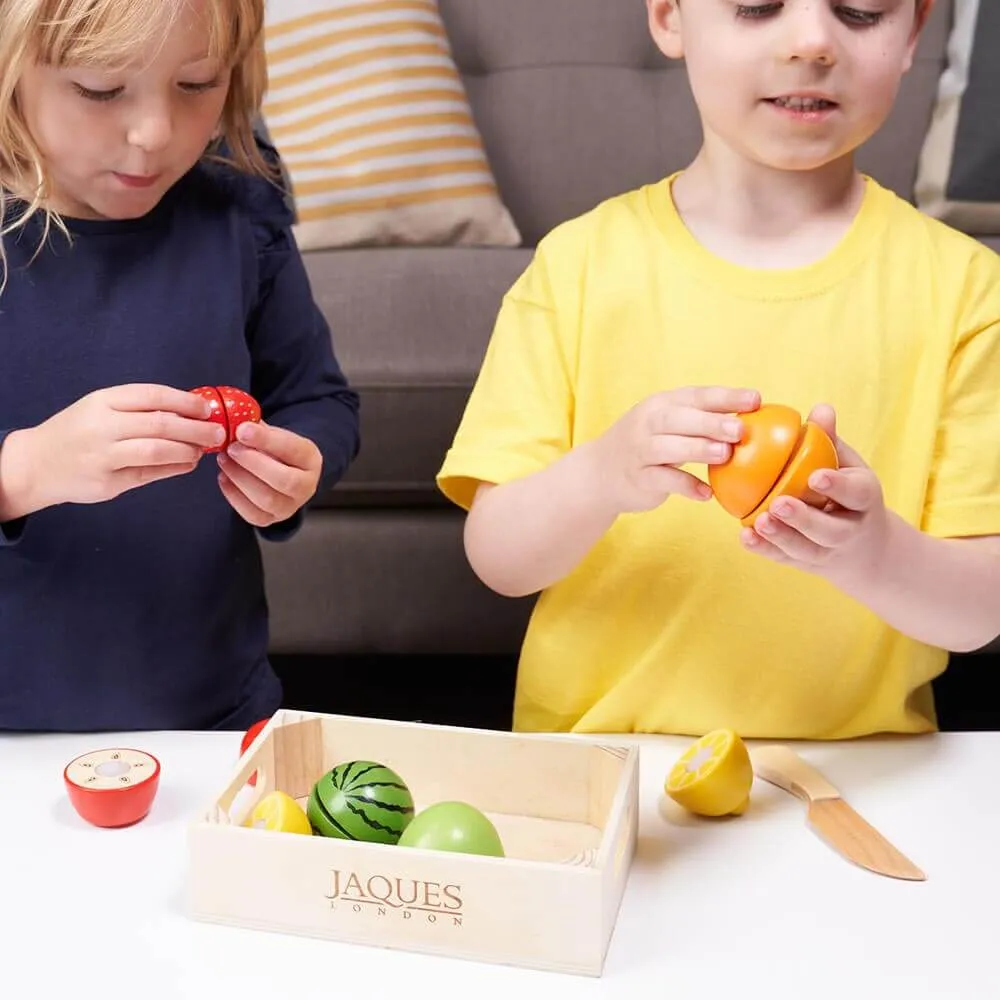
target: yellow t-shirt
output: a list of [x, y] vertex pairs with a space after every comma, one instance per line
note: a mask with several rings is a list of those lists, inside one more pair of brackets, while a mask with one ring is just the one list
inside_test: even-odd
[[[737, 266], [709, 253], [689, 233], [672, 203], [670, 178], [610, 200], [551, 232], [504, 300], [477, 383], [437, 481], [443, 493], [467, 510], [478, 482], [501, 483], [539, 471], [578, 444], [598, 436], [637, 402], [669, 387], [716, 384], [757, 388], [765, 401], [793, 405], [805, 416], [818, 401], [834, 404], [839, 434], [869, 462], [880, 477], [887, 505], [910, 523], [940, 537], [1000, 533], [1000, 256], [976, 241], [928, 218], [871, 179], [849, 232], [823, 260], [797, 269], [770, 271]], [[920, 732], [937, 727], [929, 682], [946, 667], [947, 653], [905, 637], [821, 578], [742, 550], [739, 523], [717, 505], [674, 497], [652, 512], [622, 516], [572, 573], [538, 597], [521, 652], [513, 724], [519, 730], [701, 733], [727, 725], [746, 737], [834, 739], [881, 731]]]

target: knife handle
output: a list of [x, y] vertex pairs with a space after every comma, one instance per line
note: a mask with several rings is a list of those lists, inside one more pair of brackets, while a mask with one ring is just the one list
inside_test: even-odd
[[807, 801], [818, 801], [840, 798], [840, 793], [822, 774], [806, 762], [788, 747], [781, 745], [774, 745], [756, 748], [751, 754], [754, 770], [759, 777]]

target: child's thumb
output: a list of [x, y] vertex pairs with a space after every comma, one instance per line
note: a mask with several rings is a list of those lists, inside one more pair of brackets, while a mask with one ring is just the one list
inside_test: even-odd
[[826, 433], [832, 441], [837, 442], [836, 419], [836, 415], [833, 407], [828, 404], [819, 404], [812, 409], [809, 415], [808, 420], [820, 426]]
[[818, 404], [811, 411], [808, 419], [822, 428], [834, 443], [836, 448], [839, 464], [841, 468], [855, 467], [866, 468], [867, 464], [859, 454], [838, 436], [836, 428], [836, 414], [834, 408], [828, 404]]

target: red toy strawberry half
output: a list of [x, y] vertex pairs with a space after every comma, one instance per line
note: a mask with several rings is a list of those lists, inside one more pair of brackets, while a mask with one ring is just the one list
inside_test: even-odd
[[229, 386], [202, 386], [189, 391], [208, 400], [212, 409], [208, 419], [219, 424], [226, 432], [226, 439], [220, 446], [206, 449], [209, 454], [221, 451], [235, 440], [238, 427], [245, 422], [259, 422], [261, 418], [261, 409], [256, 400], [243, 390]]

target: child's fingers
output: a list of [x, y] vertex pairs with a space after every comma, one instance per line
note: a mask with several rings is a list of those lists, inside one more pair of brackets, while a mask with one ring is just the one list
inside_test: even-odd
[[657, 436], [712, 439], [720, 442], [737, 443], [741, 440], [743, 429], [740, 419], [730, 413], [715, 413], [688, 406], [665, 405], [653, 413], [650, 421], [652, 433]]
[[698, 410], [719, 413], [729, 413], [748, 412], [757, 408], [761, 400], [760, 393], [753, 389], [722, 386], [691, 386], [670, 391], [669, 396], [674, 406], [689, 407]]
[[868, 469], [869, 467], [862, 456], [852, 447], [845, 442], [840, 438], [836, 438], [836, 445], [839, 465], [842, 469], [847, 468], [851, 468]]
[[128, 412], [120, 414], [118, 418], [118, 435], [119, 439], [152, 438], [185, 443], [196, 446], [202, 450], [221, 445], [225, 439], [225, 430], [218, 424], [207, 420], [186, 418], [167, 411], [154, 411], [152, 412]]
[[753, 529], [760, 537], [793, 561], [810, 565], [814, 565], [824, 560], [830, 551], [813, 541], [794, 528], [781, 522], [767, 513], [762, 513], [754, 522]]
[[807, 419], [822, 428], [832, 441], [837, 442], [837, 421], [836, 412], [833, 406], [821, 403], [813, 407], [808, 416]]
[[226, 450], [226, 457], [245, 470], [276, 493], [285, 497], [295, 497], [301, 492], [304, 473], [298, 468], [284, 464], [281, 460], [263, 452], [236, 442]]
[[139, 469], [177, 465], [195, 466], [203, 454], [203, 449], [194, 445], [157, 438], [132, 438], [112, 444], [111, 453], [112, 468], [116, 470]]
[[811, 410], [808, 419], [818, 424], [835, 443], [839, 463], [842, 468], [847, 467], [867, 468], [867, 464], [859, 453], [838, 436], [836, 426], [836, 414], [834, 408], [828, 404], [819, 404]]
[[783, 564], [787, 564], [792, 561], [783, 551], [770, 541], [760, 535], [752, 528], [742, 528], [740, 535], [740, 540], [746, 550], [753, 553]]
[[237, 440], [249, 447], [265, 453], [287, 466], [304, 471], [310, 471], [317, 467], [317, 463], [320, 459], [318, 449], [312, 441], [287, 429], [263, 423], [247, 423], [241, 424], [237, 432]]
[[683, 496], [693, 500], [705, 501], [711, 498], [712, 494], [710, 487], [692, 474], [667, 466], [652, 466], [644, 470], [644, 485], [649, 492], [665, 496], [669, 494]]
[[820, 470], [810, 477], [809, 484], [817, 493], [828, 498], [848, 511], [864, 512], [877, 506], [880, 501], [881, 489], [877, 476], [868, 468], [850, 467], [837, 470]]
[[687, 437], [671, 434], [654, 436], [649, 441], [645, 460], [647, 465], [682, 465], [690, 463], [707, 464], [719, 464], [726, 461], [731, 455], [732, 445], [721, 441], [714, 441], [699, 437]]
[[197, 461], [173, 464], [152, 466], [137, 466], [128, 468], [115, 473], [115, 482], [124, 483], [126, 489], [138, 487], [177, 476], [189, 474], [196, 467]]
[[222, 452], [218, 457], [218, 463], [221, 469], [231, 481], [254, 507], [274, 517], [278, 516], [288, 503], [288, 497], [277, 491], [250, 471]]
[[839, 548], [848, 542], [857, 529], [857, 519], [855, 515], [846, 511], [830, 512], [817, 509], [791, 497], [778, 497], [770, 506], [768, 512], [769, 520], [788, 526], [821, 548], [828, 550]]
[[275, 522], [275, 517], [266, 511], [256, 506], [246, 495], [229, 477], [225, 471], [219, 471], [218, 482], [221, 490], [226, 499], [239, 516], [252, 525], [259, 527], [266, 527]]
[[208, 417], [211, 411], [208, 401], [189, 391], [155, 383], [132, 383], [111, 388], [105, 391], [109, 403], [115, 410], [136, 411], [166, 411], [195, 420], [202, 420]]

